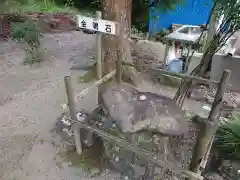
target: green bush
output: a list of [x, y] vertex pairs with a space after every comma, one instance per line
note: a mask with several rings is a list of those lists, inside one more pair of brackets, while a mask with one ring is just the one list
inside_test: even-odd
[[27, 20], [27, 21], [19, 23], [14, 23], [12, 27], [12, 38], [15, 40], [19, 41], [23, 41], [29, 44], [29, 46], [38, 47], [40, 46], [40, 39], [42, 36], [41, 30], [38, 27], [35, 22], [31, 21], [32, 20]]
[[26, 57], [24, 61], [25, 64], [32, 64], [36, 62], [40, 62], [41, 61], [41, 57], [39, 49], [40, 49], [40, 38], [42, 38], [42, 34], [40, 29], [38, 27], [35, 22], [28, 20], [30, 21], [28, 21], [21, 23], [14, 23], [12, 27], [12, 38], [17, 41], [26, 43], [30, 46], [25, 50], [26, 53]]
[[220, 127], [216, 134], [215, 145], [217, 149], [224, 157], [225, 158], [237, 160], [240, 160], [240, 115], [239, 113], [235, 115], [234, 115], [232, 120], [230, 120], [222, 125]]
[[39, 48], [32, 48], [30, 47], [26, 49], [25, 48], [26, 56], [23, 63], [24, 65], [29, 64], [31, 65], [35, 63], [40, 62], [43, 60], [42, 53], [41, 49]]

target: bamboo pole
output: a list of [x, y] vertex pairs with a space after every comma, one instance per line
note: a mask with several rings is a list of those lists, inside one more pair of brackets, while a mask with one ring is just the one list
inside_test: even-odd
[[[102, 34], [101, 32], [97, 32], [96, 39], [96, 44], [97, 50], [96, 48], [97, 55], [96, 53], [97, 65], [97, 77], [99, 81], [102, 77]], [[102, 13], [100, 11], [96, 11], [96, 19], [98, 20], [102, 18]]]
[[218, 128], [219, 124], [220, 111], [225, 90], [226, 90], [229, 79], [231, 74], [231, 70], [224, 70], [223, 74], [216, 93], [214, 101], [212, 105], [212, 108], [208, 117], [208, 121], [203, 121], [200, 125], [201, 127], [196, 144], [194, 150], [192, 159], [190, 164], [189, 169], [190, 170], [196, 173], [201, 173], [205, 168], [206, 162], [208, 158], [213, 140], [216, 132]]
[[213, 36], [215, 32], [216, 28], [217, 22], [218, 13], [215, 8], [214, 8], [211, 15], [210, 22], [208, 28], [207, 35], [205, 40], [203, 49], [203, 53], [205, 53], [205, 51], [206, 51], [208, 47], [210, 42], [213, 40]]
[[[147, 68], [149, 69], [147, 70], [151, 70], [156, 72], [164, 76], [166, 76], [176, 78], [183, 78], [190, 79], [194, 81], [196, 81], [200, 83], [209, 84], [217, 84], [217, 86], [220, 82], [219, 81], [211, 80], [200, 77], [187, 75], [185, 74], [175, 73], [160, 69]], [[133, 67], [139, 67], [139, 65], [134, 65], [130, 63], [126, 62], [123, 62], [123, 64]], [[230, 87], [233, 86], [229, 84], [228, 86]]]
[[76, 149], [78, 154], [82, 154], [82, 148], [80, 132], [80, 124], [78, 123], [76, 123], [77, 121], [76, 113], [77, 114], [75, 101], [74, 96], [73, 90], [71, 82], [71, 80], [70, 76], [65, 76], [64, 79], [66, 90], [68, 102], [68, 105], [71, 117], [75, 122], [74, 125], [73, 123], [74, 138]]
[[116, 70], [113, 71], [106, 75], [101, 79], [97, 81], [90, 86], [86, 88], [79, 93], [75, 96], [75, 99], [78, 100], [81, 98], [82, 98], [90, 91], [95, 87], [96, 87], [107, 81], [111, 78], [116, 74]]
[[[106, 75], [101, 79], [97, 81], [90, 86], [86, 88], [79, 93], [75, 96], [75, 101], [77, 101], [82, 98], [95, 87], [99, 86], [100, 85], [105, 82], [111, 78], [116, 74], [116, 70], [115, 70], [110, 73]], [[68, 107], [67, 104], [61, 104], [60, 106], [64, 109], [62, 110], [66, 110], [66, 107]]]
[[155, 164], [156, 164], [157, 167], [161, 167], [163, 166], [167, 168], [172, 171], [182, 175], [185, 177], [187, 177], [191, 178], [195, 180], [203, 180], [203, 177], [195, 173], [188, 170], [183, 169], [182, 167], [178, 166], [164, 158], [164, 156], [155, 156], [155, 154], [139, 147], [130, 143], [126, 141], [121, 138], [114, 136], [103, 131], [91, 125], [81, 123], [83, 128], [96, 134], [104, 139], [113, 143], [115, 143], [124, 148], [135, 153], [139, 156]]

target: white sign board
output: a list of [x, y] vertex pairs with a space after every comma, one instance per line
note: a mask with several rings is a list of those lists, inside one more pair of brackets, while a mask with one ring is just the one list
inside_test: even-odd
[[93, 18], [79, 15], [77, 15], [77, 19], [78, 25], [80, 28], [87, 29], [104, 33], [111, 34], [115, 35], [116, 33], [116, 22]]

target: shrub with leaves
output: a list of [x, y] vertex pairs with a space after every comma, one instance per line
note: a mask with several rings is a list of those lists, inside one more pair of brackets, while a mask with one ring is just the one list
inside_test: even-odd
[[12, 38], [20, 42], [26, 42], [29, 46], [30, 47], [25, 50], [26, 52], [26, 57], [24, 63], [31, 64], [35, 63], [36, 62], [40, 62], [41, 60], [39, 49], [40, 47], [40, 39], [42, 36], [41, 30], [38, 27], [35, 22], [31, 21], [32, 20], [27, 20], [27, 21], [19, 23], [14, 23], [12, 27]]
[[224, 157], [225, 158], [229, 159], [240, 160], [240, 113], [239, 113], [235, 115], [234, 115], [233, 119], [220, 126], [219, 130], [217, 131], [216, 136], [215, 144], [217, 148], [217, 149]]

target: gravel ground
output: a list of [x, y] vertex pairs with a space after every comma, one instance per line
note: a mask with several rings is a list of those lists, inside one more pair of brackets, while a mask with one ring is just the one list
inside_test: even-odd
[[[22, 66], [22, 62], [24, 57], [23, 45], [20, 45], [13, 42], [0, 43], [0, 82], [1, 86], [0, 91], [0, 168], [0, 180], [63, 180], [86, 179], [84, 173], [78, 173], [79, 171], [73, 168], [69, 168], [64, 161], [58, 159], [58, 152], [64, 149], [63, 144], [57, 137], [49, 132], [54, 127], [54, 123], [62, 111], [60, 105], [66, 101], [63, 79], [65, 75], [73, 74], [73, 84], [77, 92], [87, 86], [87, 84], [81, 85], [77, 84], [77, 75], [83, 74], [83, 72], [74, 72], [69, 70], [72, 65], [77, 62], [70, 61], [71, 58], [78, 55], [85, 59], [88, 58], [88, 54], [94, 49], [94, 37], [85, 35], [79, 32], [46, 35], [43, 41], [45, 61], [33, 67]], [[93, 91], [84, 99], [78, 105], [79, 108], [83, 107], [88, 110], [94, 107], [96, 98], [96, 91]], [[96, 179], [113, 179], [114, 174], [105, 173]]]
[[[95, 38], [89, 35], [85, 35], [80, 32], [72, 32], [70, 33], [52, 34], [45, 35], [43, 42], [45, 61], [38, 65], [31, 67], [21, 66], [24, 56], [23, 45], [17, 44], [13, 42], [0, 43], [0, 83], [1, 84], [0, 93], [0, 180], [74, 180], [76, 179], [87, 180], [86, 174], [75, 167], [69, 167], [69, 163], [61, 159], [58, 153], [64, 151], [66, 147], [64, 145], [57, 136], [51, 133], [53, 127], [56, 120], [60, 115], [62, 111], [60, 105], [66, 101], [63, 77], [67, 75], [72, 75], [73, 79], [73, 84], [77, 93], [89, 84], [78, 84], [77, 77], [85, 72], [70, 70], [72, 66], [76, 66], [84, 61], [91, 61], [92, 56], [94, 49]], [[150, 91], [166, 95], [173, 98], [176, 89], [159, 85], [154, 86], [146, 80], [138, 87], [145, 91]], [[77, 104], [79, 108], [90, 110], [94, 108], [96, 104], [96, 90], [92, 90], [81, 102]], [[210, 112], [203, 109], [201, 103], [191, 100], [187, 100], [184, 105], [184, 109], [190, 109], [195, 113], [205, 116]], [[118, 175], [113, 173], [106, 172], [99, 177], [94, 178], [100, 180], [111, 180], [117, 179]], [[192, 136], [191, 132], [188, 136]]]

